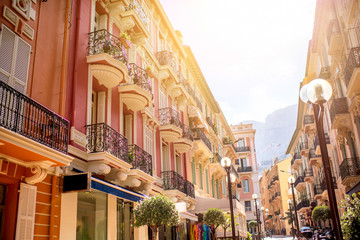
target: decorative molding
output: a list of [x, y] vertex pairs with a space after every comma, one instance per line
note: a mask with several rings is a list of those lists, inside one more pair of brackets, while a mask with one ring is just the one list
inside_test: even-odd
[[35, 175], [25, 178], [25, 182], [29, 184], [36, 184], [44, 180], [47, 175], [47, 170], [53, 163], [46, 161], [42, 162], [34, 162], [30, 163], [28, 167], [31, 169], [31, 173], [32, 173]]
[[26, 36], [30, 39], [33, 40], [34, 34], [34, 29], [33, 29], [26, 23], [21, 20], [20, 17], [6, 6], [4, 6], [3, 17], [9, 21], [12, 25], [17, 26], [18, 26], [20, 21], [22, 22], [22, 28], [19, 34], [23, 33]]
[[70, 140], [74, 141], [77, 144], [85, 148], [86, 148], [87, 142], [88, 142], [85, 134], [81, 133], [80, 131], [76, 130], [74, 126], [73, 125], [70, 129]]
[[29, 0], [12, 0], [12, 7], [25, 18], [28, 20], [30, 19], [31, 1]]
[[119, 169], [115, 168], [111, 168], [110, 172], [105, 176], [105, 179], [109, 181], [114, 181], [112, 182], [118, 183], [124, 181], [126, 181], [128, 176], [127, 174], [123, 172]]
[[103, 162], [101, 161], [93, 161], [89, 163], [88, 164], [88, 170], [89, 172], [93, 172], [97, 174], [104, 175], [108, 174], [111, 170], [111, 167]]

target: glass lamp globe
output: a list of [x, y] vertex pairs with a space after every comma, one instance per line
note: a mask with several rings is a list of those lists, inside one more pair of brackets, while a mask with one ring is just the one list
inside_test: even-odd
[[226, 157], [225, 157], [221, 159], [221, 166], [224, 167], [230, 167], [231, 166], [231, 162], [230, 158]]
[[289, 198], [287, 201], [288, 204], [291, 204], [291, 200]]
[[326, 102], [327, 101], [331, 98], [332, 92], [332, 88], [330, 84], [330, 83], [323, 79], [315, 79], [308, 84], [307, 91], [307, 98], [308, 98], [310, 102], [315, 103], [317, 104]]
[[267, 209], [265, 209], [265, 212], [268, 213], [270, 211]]
[[295, 180], [293, 176], [291, 176], [288, 178], [288, 182], [291, 184], [294, 183]]
[[307, 94], [308, 84], [305, 84], [305, 86], [304, 84], [300, 90], [300, 98], [304, 103], [308, 103], [309, 101], [308, 96], [307, 98]]
[[261, 211], [265, 211], [263, 210], [265, 209], [262, 205], [261, 210]]
[[231, 183], [234, 183], [236, 179], [235, 175], [231, 173], [230, 175], [230, 179]]
[[253, 199], [257, 199], [257, 194], [253, 194], [252, 197]]

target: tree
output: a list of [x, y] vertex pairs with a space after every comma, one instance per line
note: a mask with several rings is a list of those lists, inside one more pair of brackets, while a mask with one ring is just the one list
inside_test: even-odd
[[351, 197], [347, 195], [346, 196], [346, 200], [342, 200], [342, 202], [341, 207], [345, 209], [345, 211], [342, 216], [341, 219], [341, 225], [342, 231], [345, 237], [349, 239], [355, 240], [359, 240], [360, 238], [360, 193], [356, 194], [354, 193]]
[[324, 222], [331, 219], [331, 212], [329, 207], [327, 206], [317, 206], [313, 209], [312, 214], [312, 216], [311, 217], [313, 221], [316, 221], [323, 220]]
[[248, 231], [247, 234], [246, 240], [252, 240], [252, 236]]
[[220, 209], [214, 208], [210, 208], [205, 212], [204, 217], [203, 219], [205, 224], [210, 226], [213, 225], [214, 227], [214, 236], [215, 234], [216, 229], [226, 221], [224, 213]]
[[152, 240], [156, 239], [157, 233], [159, 227], [164, 225], [171, 226], [176, 226], [179, 222], [179, 216], [178, 212], [175, 207], [175, 204], [169, 200], [165, 196], [159, 195], [141, 201], [139, 205], [134, 209], [134, 226], [139, 227], [145, 225], [149, 226], [152, 231]]
[[[228, 212], [227, 211], [224, 215], [225, 219], [224, 223], [221, 224], [222, 228], [223, 226], [224, 232], [224, 239], [226, 236], [226, 231], [229, 227], [231, 230], [231, 214]], [[236, 227], [238, 225], [240, 224], [236, 222], [236, 219], [234, 219], [234, 223]]]
[[292, 224], [294, 220], [292, 214], [289, 212], [285, 212], [286, 216], [283, 218], [288, 220], [288, 224], [291, 225]]

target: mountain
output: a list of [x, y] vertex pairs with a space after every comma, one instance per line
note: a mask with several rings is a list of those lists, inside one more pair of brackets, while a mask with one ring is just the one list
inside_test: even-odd
[[242, 123], [252, 123], [254, 129], [256, 129], [255, 139], [255, 143], [257, 158], [259, 172], [263, 171], [263, 169], [269, 168], [272, 164], [273, 160], [277, 158], [282, 159], [286, 157], [286, 150], [293, 134], [296, 126], [297, 110], [297, 105], [293, 105], [280, 109], [279, 109], [270, 114], [266, 117], [265, 122], [260, 122], [249, 120]]

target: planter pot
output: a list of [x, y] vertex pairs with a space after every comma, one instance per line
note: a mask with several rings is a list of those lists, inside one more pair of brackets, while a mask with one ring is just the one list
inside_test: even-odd
[[129, 40], [128, 40], [124, 37], [120, 37], [120, 41], [125, 48], [128, 49], [130, 48], [131, 44]]

